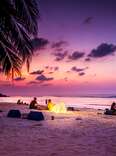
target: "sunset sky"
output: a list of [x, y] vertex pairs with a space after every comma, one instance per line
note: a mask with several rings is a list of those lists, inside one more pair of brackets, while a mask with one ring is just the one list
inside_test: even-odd
[[39, 25], [39, 29], [38, 38], [32, 40], [34, 48], [34, 55], [31, 63], [30, 72], [28, 73], [24, 64], [22, 71], [22, 78], [18, 77], [12, 82], [5, 77], [0, 70], [0, 92], [9, 95], [30, 95], [34, 96], [45, 95], [74, 95], [101, 94], [116, 94], [116, 27], [116, 0], [40, 0], [39, 5], [40, 14], [40, 18], [38, 21]]

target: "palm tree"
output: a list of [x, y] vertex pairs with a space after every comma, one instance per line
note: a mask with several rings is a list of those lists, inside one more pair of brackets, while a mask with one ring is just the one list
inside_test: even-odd
[[35, 37], [37, 35], [38, 29], [38, 19], [39, 15], [38, 4], [38, 0], [0, 0], [0, 68], [1, 66], [3, 71], [7, 76], [11, 76], [13, 77], [16, 75], [20, 75], [22, 66], [26, 61], [27, 67], [29, 69], [30, 60], [31, 60], [33, 52], [31, 42], [31, 38]]

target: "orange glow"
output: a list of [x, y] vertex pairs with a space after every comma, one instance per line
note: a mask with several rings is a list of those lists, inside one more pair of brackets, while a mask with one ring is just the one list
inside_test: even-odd
[[66, 113], [66, 111], [67, 111], [64, 103], [62, 102], [58, 104], [55, 104], [55, 105], [51, 103], [47, 105], [49, 106], [48, 107], [51, 112], [60, 113]]

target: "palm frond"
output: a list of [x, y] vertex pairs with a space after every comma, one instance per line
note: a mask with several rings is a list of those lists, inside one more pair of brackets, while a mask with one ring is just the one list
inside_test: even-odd
[[30, 39], [30, 37], [37, 35], [38, 27], [38, 19], [39, 15], [38, 6], [38, 0], [1, 0], [0, 11], [0, 64], [2, 65], [4, 73], [8, 76], [11, 72], [19, 74], [23, 63], [27, 62], [27, 68], [29, 69], [30, 60], [31, 60], [33, 52], [32, 51], [32, 47]]
[[38, 0], [14, 0], [14, 2], [16, 10], [16, 16], [15, 16], [17, 19], [18, 23], [19, 23], [27, 30], [29, 34], [37, 35], [38, 29], [38, 21], [39, 15], [38, 4]]
[[14, 48], [14, 46], [13, 48], [11, 43], [6, 40], [5, 40], [3, 35], [0, 33], [0, 38], [2, 35], [3, 41], [0, 41], [0, 60], [2, 67], [4, 73], [9, 76], [13, 74], [12, 72], [12, 68], [13, 70], [15, 75], [21, 75], [21, 72], [20, 72], [22, 65], [22, 61], [15, 51], [16, 51]]

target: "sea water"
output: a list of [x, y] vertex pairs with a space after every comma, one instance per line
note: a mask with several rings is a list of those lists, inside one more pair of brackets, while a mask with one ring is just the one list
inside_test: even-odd
[[[65, 107], [71, 106], [77, 108], [87, 108], [100, 109], [104, 110], [106, 108], [110, 108], [112, 102], [116, 100], [116, 98], [100, 97], [63, 97], [47, 96], [43, 96], [41, 97], [37, 97], [37, 100], [38, 104], [43, 105], [45, 105], [45, 100], [47, 99], [51, 99], [54, 104], [58, 104], [62, 102], [67, 106]], [[33, 98], [34, 97], [24, 97], [16, 96], [18, 97], [14, 96], [16, 97], [0, 97], [0, 102], [3, 102], [16, 103], [19, 98], [20, 100], [29, 104], [30, 102]]]

